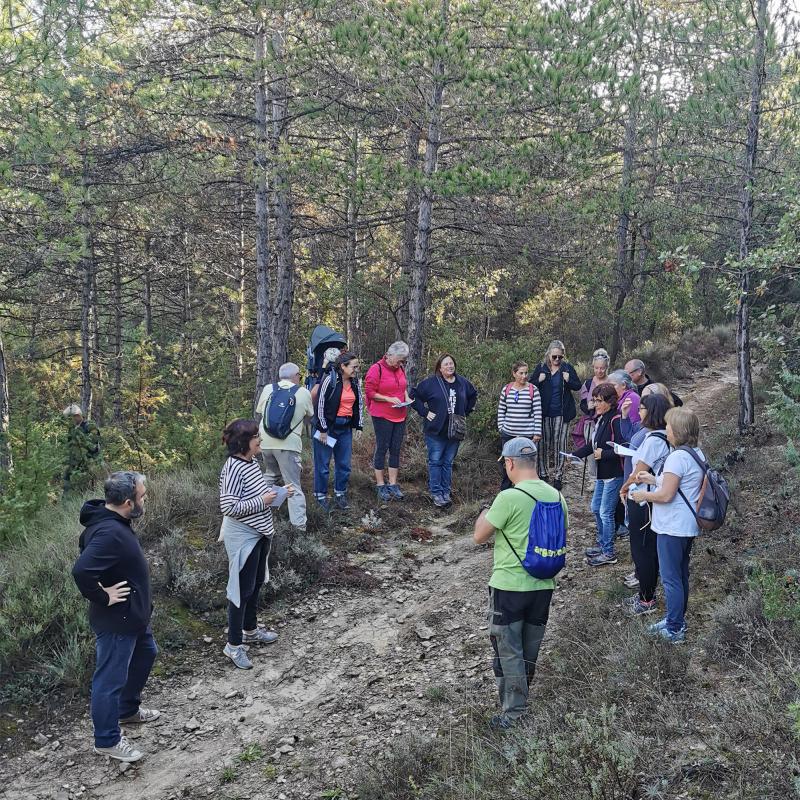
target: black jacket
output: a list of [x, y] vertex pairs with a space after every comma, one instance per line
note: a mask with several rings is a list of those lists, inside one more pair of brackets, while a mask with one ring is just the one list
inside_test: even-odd
[[[645, 372], [645, 377], [646, 381], [641, 386], [637, 385], [635, 387], [639, 395], [641, 396], [643, 389], [654, 382]], [[675, 407], [679, 407], [683, 405], [681, 398], [674, 392], [670, 390], [672, 400]]]
[[590, 442], [572, 453], [579, 458], [593, 457], [594, 447], [599, 447], [602, 451], [600, 459], [596, 461], [597, 479], [608, 479], [624, 476], [624, 463], [623, 458], [615, 454], [612, 446], [607, 442], [614, 442], [618, 444], [626, 444], [620, 425], [621, 416], [614, 408], [597, 418], [595, 430], [593, 435], [594, 443]]
[[[315, 406], [315, 427], [325, 433], [334, 426], [341, 399], [343, 388], [341, 376], [334, 369], [326, 372], [320, 383]], [[355, 378], [351, 378], [350, 382], [355, 394], [355, 399], [350, 424], [350, 428], [363, 429], [363, 401], [359, 383]]]
[[[82, 595], [90, 601], [89, 618], [92, 629], [97, 633], [135, 634], [148, 627], [152, 612], [151, 590], [149, 568], [140, 544], [132, 528], [129, 520], [106, 508], [103, 499], [86, 501], [80, 512], [80, 523], [86, 527], [79, 539], [80, 554], [72, 570], [73, 577]], [[98, 585], [109, 587], [125, 580], [131, 591], [126, 601], [109, 606], [107, 593]]]
[[[562, 379], [562, 396], [561, 400], [562, 416], [567, 423], [576, 417], [576, 407], [572, 392], [581, 389], [581, 382], [573, 366], [567, 362], [563, 362], [560, 367], [561, 372], [567, 371], [570, 379], [565, 383]], [[542, 412], [543, 417], [548, 416], [552, 391], [550, 376], [550, 367], [540, 362], [535, 368], [532, 374], [532, 381], [536, 386], [541, 394]], [[545, 380], [540, 382], [539, 377], [541, 373], [545, 373]]]
[[[478, 393], [473, 384], [461, 375], [455, 374], [455, 384], [449, 384], [438, 375], [432, 375], [422, 380], [416, 388], [411, 391], [410, 396], [414, 399], [413, 406], [424, 421], [424, 433], [434, 436], [448, 433], [448, 399], [449, 389], [454, 387], [456, 393], [455, 414], [466, 416], [472, 412], [477, 402]], [[427, 420], [427, 413], [432, 411], [435, 415], [433, 420]]]

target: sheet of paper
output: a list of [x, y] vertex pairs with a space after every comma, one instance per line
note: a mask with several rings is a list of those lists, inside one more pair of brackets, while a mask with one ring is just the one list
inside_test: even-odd
[[410, 400], [395, 404], [391, 404], [393, 408], [400, 408], [409, 406], [413, 404], [413, 400]]
[[[328, 434], [327, 439], [327, 446], [331, 448], [335, 446], [337, 439]], [[314, 432], [313, 438], [321, 442], [321, 436], [319, 430]]]
[[577, 463], [581, 463], [582, 459], [575, 456], [568, 452], [563, 451], [559, 451], [561, 455], [562, 455], [568, 460]]
[[275, 485], [271, 487], [271, 490], [277, 492], [277, 497], [270, 503], [270, 507], [274, 508], [278, 508], [286, 501], [288, 494], [287, 488], [282, 486]]
[[631, 449], [620, 444], [613, 442], [607, 442], [607, 444], [612, 446], [616, 455], [634, 458], [637, 454], [637, 451], [635, 449]]

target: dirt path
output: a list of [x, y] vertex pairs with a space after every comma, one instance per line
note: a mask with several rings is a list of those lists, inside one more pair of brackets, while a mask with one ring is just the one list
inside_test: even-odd
[[[125, 770], [90, 753], [91, 725], [88, 715], [44, 731], [38, 747], [4, 763], [1, 797], [16, 800], [42, 798], [114, 798], [118, 800], [165, 800], [182, 797], [264, 797], [293, 800], [335, 795], [334, 790], [348, 787], [359, 770], [375, 760], [394, 738], [411, 732], [432, 737], [465, 708], [484, 707], [495, 698], [485, 617], [485, 588], [491, 565], [491, 549], [476, 546], [455, 513], [443, 518], [426, 509], [420, 523], [433, 532], [432, 543], [413, 542], [406, 531], [385, 535], [376, 553], [351, 553], [351, 559], [378, 579], [380, 588], [372, 592], [321, 589], [299, 601], [281, 617], [269, 616], [281, 634], [278, 643], [251, 653], [255, 667], [250, 673], [233, 670], [220, 656], [223, 634], [207, 643], [206, 659], [192, 666], [192, 674], [151, 681], [146, 704], [163, 710], [159, 722], [128, 731], [138, 746], [150, 755], [142, 762]], [[608, 572], [589, 571], [578, 554], [595, 536], [586, 498], [579, 497], [580, 479], [577, 470], [565, 491], [572, 514], [570, 556], [555, 596], [548, 637], [555, 637], [565, 617], [565, 604], [607, 582]], [[678, 384], [675, 390], [700, 413], [705, 427], [716, 424], [715, 399], [737, 378], [732, 358], [702, 372], [690, 386]], [[628, 558], [611, 568], [620, 577], [631, 568]]]

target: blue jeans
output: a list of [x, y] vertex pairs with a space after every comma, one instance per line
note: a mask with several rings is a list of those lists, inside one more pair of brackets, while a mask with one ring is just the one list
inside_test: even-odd
[[346, 493], [351, 472], [352, 444], [352, 429], [348, 418], [337, 418], [336, 422], [327, 432], [338, 441], [332, 449], [315, 439], [313, 441], [314, 471], [314, 493], [317, 498], [327, 497], [330, 469], [330, 459], [333, 454], [335, 468], [334, 483], [334, 490], [337, 495], [342, 495]]
[[446, 495], [450, 493], [452, 481], [452, 465], [461, 441], [448, 439], [447, 436], [426, 434], [425, 439], [428, 453], [429, 487], [431, 495]]
[[659, 567], [667, 608], [667, 629], [674, 634], [685, 628], [685, 614], [688, 606], [689, 588], [689, 563], [694, 537], [685, 537], [657, 534], [657, 547]]
[[596, 479], [595, 487], [591, 502], [591, 510], [595, 517], [597, 528], [597, 544], [605, 555], [614, 555], [615, 521], [614, 517], [617, 504], [619, 500], [619, 491], [625, 479], [621, 476], [613, 479]]
[[121, 735], [119, 720], [132, 716], [139, 710], [141, 693], [148, 678], [158, 650], [149, 626], [139, 634], [96, 633], [96, 667], [92, 682], [91, 709], [96, 747], [112, 747], [119, 742]]

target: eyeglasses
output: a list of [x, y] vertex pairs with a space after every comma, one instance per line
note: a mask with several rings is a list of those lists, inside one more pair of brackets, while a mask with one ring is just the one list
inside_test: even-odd
[[561, 360], [565, 357], [562, 355], [561, 355], [552, 354], [551, 357], [554, 360]]

